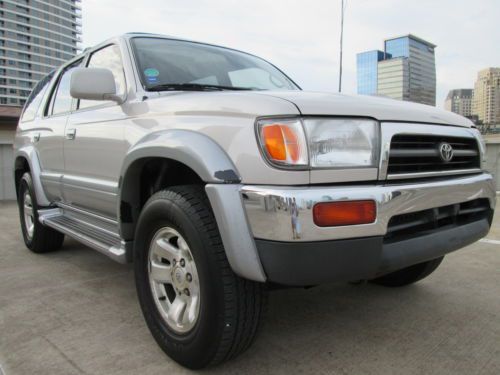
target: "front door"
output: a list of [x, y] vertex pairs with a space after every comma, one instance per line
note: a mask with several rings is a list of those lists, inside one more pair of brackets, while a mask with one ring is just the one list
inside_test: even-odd
[[[117, 215], [117, 195], [120, 170], [126, 151], [124, 132], [124, 120], [127, 116], [124, 112], [121, 105], [109, 101], [101, 101], [79, 100], [76, 111], [69, 116], [66, 126], [64, 144], [65, 170], [62, 187], [65, 202], [75, 207], [83, 209], [99, 215], [115, 219]], [[87, 66], [111, 69], [114, 76], [118, 94], [125, 94], [125, 81], [120, 51], [117, 45], [112, 44], [96, 51], [91, 54]]]

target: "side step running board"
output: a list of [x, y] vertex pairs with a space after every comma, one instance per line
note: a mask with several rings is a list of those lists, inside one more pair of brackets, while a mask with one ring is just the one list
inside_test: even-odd
[[69, 236], [98, 251], [118, 262], [123, 263], [127, 263], [127, 257], [126, 244], [120, 237], [116, 230], [109, 224], [109, 220], [100, 220], [94, 215], [86, 215], [84, 211], [65, 208], [56, 208], [52, 209], [39, 210], [39, 221], [43, 224]]

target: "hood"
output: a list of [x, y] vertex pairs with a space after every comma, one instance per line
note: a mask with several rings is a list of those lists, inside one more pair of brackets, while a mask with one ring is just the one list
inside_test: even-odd
[[474, 124], [466, 118], [449, 111], [442, 110], [432, 106], [378, 97], [361, 95], [350, 95], [333, 93], [298, 91], [258, 91], [259, 95], [264, 95], [278, 97], [291, 102], [296, 105], [302, 115], [356, 116], [363, 117], [370, 117], [380, 121], [417, 122], [470, 127]]

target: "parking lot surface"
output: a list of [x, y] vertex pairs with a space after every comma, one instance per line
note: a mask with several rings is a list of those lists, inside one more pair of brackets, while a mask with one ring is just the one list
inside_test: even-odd
[[[292, 289], [275, 291], [270, 294], [268, 314], [264, 326], [252, 347], [236, 360], [202, 373], [209, 374], [500, 374], [500, 217], [497, 216], [487, 241], [479, 242], [446, 257], [439, 269], [425, 280], [409, 287], [391, 289], [369, 284], [358, 285], [342, 284], [327, 285], [309, 289]], [[18, 374], [191, 374], [168, 358], [157, 346], [144, 323], [135, 293], [132, 267], [121, 265], [68, 238], [62, 250], [44, 255], [33, 254], [26, 249], [21, 239], [17, 209], [13, 203], [0, 203], [0, 368], [5, 375]]]

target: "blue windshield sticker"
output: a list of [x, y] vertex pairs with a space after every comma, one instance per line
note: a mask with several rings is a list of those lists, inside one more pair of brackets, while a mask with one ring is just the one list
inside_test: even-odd
[[147, 81], [150, 82], [158, 82], [158, 78], [156, 77], [147, 77]]
[[159, 75], [159, 71], [157, 69], [153, 68], [148, 68], [144, 70], [144, 75], [149, 78], [152, 77], [158, 77]]

